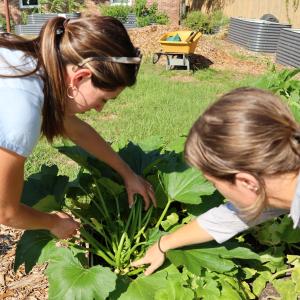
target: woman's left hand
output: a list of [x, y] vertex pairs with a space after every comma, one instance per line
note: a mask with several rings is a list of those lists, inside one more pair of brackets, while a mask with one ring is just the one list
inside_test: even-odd
[[145, 211], [149, 208], [151, 201], [156, 208], [157, 205], [154, 190], [151, 184], [150, 183], [134, 173], [131, 173], [133, 174], [129, 177], [124, 178], [126, 190], [127, 190], [129, 207], [133, 207], [132, 206], [134, 202], [134, 196], [135, 194], [139, 194], [143, 197], [145, 204]]

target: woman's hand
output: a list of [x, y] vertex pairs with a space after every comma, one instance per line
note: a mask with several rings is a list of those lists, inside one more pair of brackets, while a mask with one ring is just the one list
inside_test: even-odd
[[147, 276], [151, 274], [156, 270], [164, 263], [165, 259], [165, 253], [161, 252], [158, 247], [158, 243], [156, 242], [155, 244], [148, 249], [144, 257], [140, 259], [135, 261], [131, 264], [133, 267], [137, 267], [145, 264], [149, 264], [150, 266], [145, 270], [144, 274]]
[[134, 173], [132, 173], [132, 175], [125, 178], [124, 178], [126, 190], [127, 190], [129, 207], [133, 206], [134, 200], [134, 196], [135, 194], [139, 194], [143, 197], [145, 204], [145, 211], [149, 208], [151, 201], [156, 208], [157, 205], [155, 195], [152, 185], [150, 183]]
[[73, 219], [72, 217], [65, 213], [61, 212], [56, 212], [52, 215], [56, 216], [56, 220], [53, 227], [50, 230], [50, 232], [60, 239], [64, 239], [69, 238], [76, 234], [76, 233], [79, 228], [80, 224]]

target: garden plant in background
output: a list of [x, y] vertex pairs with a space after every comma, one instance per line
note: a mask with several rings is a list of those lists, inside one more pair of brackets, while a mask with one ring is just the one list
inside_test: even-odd
[[258, 80], [253, 83], [253, 86], [264, 89], [269, 90], [277, 94], [287, 101], [297, 121], [300, 122], [300, 81], [296, 77], [300, 72], [300, 68], [290, 69], [286, 69], [281, 71], [277, 71], [275, 66], [273, 65], [268, 73], [266, 74]]
[[[299, 294], [300, 251], [298, 244], [300, 240], [299, 230], [290, 230], [292, 225], [289, 218], [282, 218], [272, 225], [268, 223], [258, 226], [235, 239], [220, 245], [213, 242], [201, 245], [168, 251], [166, 263], [153, 275], [146, 277], [142, 274], [143, 268], [135, 269], [129, 264], [144, 255], [148, 247], [162, 235], [181, 226], [218, 203], [224, 202], [223, 198], [207, 180], [196, 170], [188, 167], [182, 160], [182, 138], [172, 143], [172, 147], [165, 145], [159, 137], [153, 137], [137, 145], [130, 142], [122, 146], [115, 145], [119, 154], [131, 167], [136, 173], [143, 176], [153, 184], [159, 208], [151, 208], [147, 211], [142, 210], [142, 201], [137, 197], [135, 203], [131, 209], [127, 207], [123, 198], [127, 198], [121, 178], [109, 167], [77, 147], [61, 147], [57, 149], [79, 164], [80, 170], [76, 178], [70, 182], [67, 176], [59, 175], [56, 166], [49, 167], [43, 166], [40, 172], [30, 176], [26, 182], [22, 198], [23, 203], [47, 212], [57, 210], [72, 212], [82, 223], [79, 236], [67, 241], [60, 241], [58, 248], [57, 240], [46, 231], [26, 231], [18, 243], [15, 264], [16, 270], [23, 262], [28, 273], [36, 263], [49, 262], [46, 271], [49, 282], [49, 299], [80, 299], [84, 300], [101, 299], [161, 299], [178, 299], [179, 296], [188, 300], [201, 299], [255, 299], [261, 292], [267, 282], [273, 282], [282, 296]], [[287, 280], [280, 279], [288, 272], [293, 275]]]
[[149, 7], [146, 0], [136, 0], [134, 6], [129, 6], [125, 4], [123, 5], [112, 5], [114, 6], [103, 4], [100, 5], [100, 9], [101, 15], [105, 15], [114, 17], [118, 19], [123, 22], [126, 22], [129, 14], [131, 13], [135, 13], [137, 20], [137, 25], [140, 27], [149, 26], [147, 25], [156, 24], [165, 25], [170, 21], [166, 13], [158, 10], [157, 2], [153, 2]]
[[36, 8], [30, 8], [22, 9], [21, 14], [21, 24], [27, 24], [28, 22], [28, 17], [30, 14], [34, 14], [36, 13], [40, 14], [55, 13], [77, 13], [81, 11], [84, 7], [84, 1], [82, 0], [65, 0], [67, 1], [59, 0], [50, 1], [48, 0], [39, 0], [39, 4], [41, 4]]
[[221, 10], [216, 10], [208, 14], [200, 11], [192, 11], [187, 14], [185, 19], [184, 20], [184, 25], [190, 29], [193, 30], [199, 31], [206, 34], [211, 34], [217, 32], [220, 28], [222, 26], [226, 26], [229, 22], [229, 18], [225, 17]]
[[109, 16], [114, 17], [118, 19], [122, 22], [126, 22], [129, 14], [133, 12], [133, 8], [131, 6], [125, 5], [109, 5], [101, 4], [99, 8], [100, 10], [101, 15], [105, 16]]
[[47, 0], [39, 0], [40, 5], [36, 10], [35, 12], [42, 13], [71, 13], [78, 12], [82, 9], [84, 5], [84, 1], [80, 0], [55, 0], [51, 1]]
[[150, 25], [154, 23], [163, 25], [168, 24], [169, 20], [169, 19], [166, 13], [158, 10], [158, 6], [157, 2], [154, 1], [150, 6], [147, 5], [147, 1], [145, 0], [136, 0], [135, 3], [134, 10], [137, 17], [137, 20], [138, 26], [142, 27]]

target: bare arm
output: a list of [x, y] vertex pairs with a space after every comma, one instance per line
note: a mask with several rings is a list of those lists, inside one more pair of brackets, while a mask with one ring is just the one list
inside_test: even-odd
[[130, 168], [119, 156], [103, 138], [99, 135], [95, 129], [85, 122], [81, 120], [75, 116], [66, 117], [64, 122], [65, 130], [67, 137], [71, 140], [76, 144], [84, 149], [92, 155], [108, 164], [120, 174], [123, 178], [127, 176], [131, 176], [134, 174]]
[[[4, 225], [20, 229], [46, 229], [51, 231], [52, 233], [61, 238], [67, 237], [76, 231], [78, 224], [69, 217], [63, 213], [51, 214], [40, 212], [20, 203], [20, 199], [24, 182], [23, 175], [24, 177], [24, 168], [25, 158], [16, 154], [13, 152], [0, 148], [0, 159], [1, 163], [0, 178], [0, 223]], [[60, 226], [66, 226], [63, 230]], [[65, 219], [64, 223], [61, 219]]]
[[[160, 242], [160, 247], [163, 252], [173, 249], [178, 248], [185, 246], [207, 242], [213, 240], [212, 236], [209, 235], [204, 229], [200, 227], [196, 220], [194, 220], [189, 223], [183, 226], [177, 230], [165, 236], [163, 236]], [[149, 248], [144, 257], [132, 263], [132, 266], [136, 267], [142, 265], [147, 264], [151, 265], [145, 270], [145, 275], [149, 275], [162, 265], [165, 259], [165, 255], [159, 250], [157, 242]]]
[[92, 155], [108, 164], [122, 176], [124, 180], [127, 189], [129, 204], [133, 204], [133, 196], [136, 192], [142, 195], [146, 204], [145, 208], [149, 207], [151, 200], [156, 205], [155, 197], [153, 192], [150, 188], [150, 184], [145, 181], [134, 173], [131, 169], [99, 134], [88, 124], [75, 116], [65, 117], [64, 127], [67, 137], [71, 139], [76, 144], [84, 149]]

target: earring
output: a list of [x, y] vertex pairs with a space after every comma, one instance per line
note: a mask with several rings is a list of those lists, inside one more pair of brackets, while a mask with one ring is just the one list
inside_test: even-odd
[[[67, 88], [67, 95], [70, 99], [74, 99], [78, 94], [78, 89], [75, 87], [71, 85], [73, 84], [69, 84]], [[72, 95], [70, 95], [70, 88], [72, 91]], [[76, 95], [74, 95], [74, 91], [76, 91]]]

